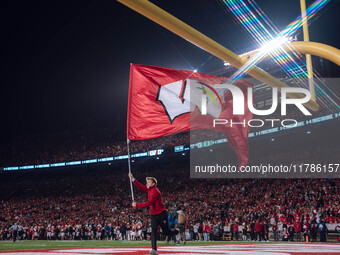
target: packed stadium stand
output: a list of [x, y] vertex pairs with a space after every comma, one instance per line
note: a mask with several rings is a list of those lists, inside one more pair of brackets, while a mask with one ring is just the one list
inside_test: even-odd
[[[146, 176], [156, 176], [166, 205], [169, 210], [175, 206], [180, 207], [185, 211], [188, 219], [186, 225], [188, 239], [220, 240], [224, 238], [240, 240], [244, 222], [247, 228], [247, 240], [273, 240], [273, 225], [277, 222], [279, 240], [302, 240], [308, 235], [310, 239], [320, 241], [323, 235], [318, 228], [324, 221], [331, 231], [327, 237], [334, 237], [334, 231], [340, 220], [340, 202], [339, 179], [190, 179], [188, 167], [190, 155], [173, 153], [155, 158], [149, 157], [135, 159], [132, 167], [135, 177], [143, 183]], [[7, 240], [11, 238], [10, 226], [17, 222], [22, 227], [18, 238], [25, 239], [116, 239], [127, 238], [131, 240], [149, 238], [150, 231], [148, 210], [132, 209], [126, 160], [103, 164], [27, 171], [2, 172], [0, 180], [0, 239]], [[338, 160], [339, 149], [332, 137], [338, 129], [337, 124], [332, 132], [331, 127], [317, 129], [306, 139], [305, 131], [283, 136], [277, 136], [274, 142], [268, 138], [251, 142], [250, 163], [307, 162], [313, 161], [324, 162]], [[147, 199], [145, 194], [137, 191], [136, 201], [141, 202]], [[171, 139], [171, 146], [176, 145], [176, 139]], [[275, 150], [275, 146], [280, 147], [280, 154]], [[256, 235], [255, 224], [260, 232]], [[230, 156], [231, 160], [236, 160], [234, 156]], [[232, 155], [232, 150], [225, 152]]]

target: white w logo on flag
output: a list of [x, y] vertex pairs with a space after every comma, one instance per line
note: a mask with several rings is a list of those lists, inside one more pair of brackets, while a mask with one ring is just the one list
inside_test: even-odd
[[[206, 111], [210, 115], [216, 118], [220, 115], [222, 108], [221, 104], [215, 104], [213, 100], [207, 100], [206, 96], [202, 91], [203, 84], [195, 80], [187, 80], [183, 81], [179, 81], [168, 84], [163, 86], [159, 86], [158, 93], [156, 99], [158, 101], [163, 105], [164, 110], [168, 117], [171, 124], [178, 117], [186, 113], [194, 111], [196, 105], [200, 111]], [[205, 101], [207, 103], [201, 103]]]

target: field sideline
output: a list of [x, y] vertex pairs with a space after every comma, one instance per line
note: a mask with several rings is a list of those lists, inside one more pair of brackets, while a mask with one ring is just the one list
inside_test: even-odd
[[[190, 242], [186, 245], [165, 245], [165, 242], [159, 242], [158, 253], [164, 255], [238, 255], [242, 254], [253, 255], [304, 255], [308, 254], [329, 255], [340, 255], [340, 245], [337, 243], [310, 243], [284, 242], [267, 243], [257, 242], [213, 242]], [[150, 250], [150, 241], [20, 241], [15, 243], [8, 241], [0, 241], [0, 255], [41, 255], [45, 254], [56, 255], [123, 255], [127, 254], [132, 255], [148, 255]]]
[[[107, 247], [129, 247], [127, 246], [136, 247], [147, 246], [151, 247], [151, 241], [102, 241], [92, 240], [88, 241], [85, 240], [83, 241], [80, 240], [64, 241], [59, 240], [57, 241], [35, 240], [33, 241], [18, 241], [14, 243], [11, 241], [0, 241], [0, 251], [21, 250], [44, 249], [52, 249], [75, 248], [84, 248]], [[235, 242], [217, 241], [219, 242], [211, 241], [188, 241], [186, 245], [195, 245], [230, 244], [253, 243], [251, 242]], [[165, 246], [165, 241], [158, 241], [158, 246]], [[171, 242], [169, 246], [173, 246], [173, 242]]]

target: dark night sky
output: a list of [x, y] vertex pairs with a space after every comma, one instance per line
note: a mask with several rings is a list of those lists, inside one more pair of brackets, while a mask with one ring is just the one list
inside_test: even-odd
[[[157, 65], [181, 69], [190, 69], [198, 66], [211, 55], [205, 52], [117, 2], [113, 0], [99, 0], [21, 1], [2, 1], [0, 13], [2, 40], [1, 55], [2, 62], [1, 77], [1, 125], [3, 129], [1, 142], [10, 140], [13, 136], [21, 134], [35, 134], [93, 127], [104, 127], [109, 128], [115, 125], [125, 125], [125, 116], [127, 101], [129, 70], [130, 63]], [[153, 0], [152, 2], [191, 25], [208, 36], [237, 53], [241, 53], [255, 48], [245, 31], [231, 20], [231, 16], [221, 8], [220, 0]], [[310, 27], [311, 40], [328, 44], [340, 48], [339, 30], [340, 18], [340, 3], [335, 1], [333, 6], [326, 11]], [[299, 0], [256, 0], [279, 29], [283, 28], [299, 15]], [[224, 66], [221, 60], [214, 58], [198, 71], [208, 73]], [[330, 65], [330, 75], [339, 77], [339, 71], [334, 65]], [[121, 122], [117, 123], [117, 113], [122, 116]], [[313, 1], [307, 0], [308, 5]]]

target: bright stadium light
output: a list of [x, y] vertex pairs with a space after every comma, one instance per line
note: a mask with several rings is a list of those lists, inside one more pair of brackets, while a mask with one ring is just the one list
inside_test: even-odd
[[197, 69], [196, 70], [195, 68], [194, 73], [197, 73]]
[[267, 53], [271, 52], [279, 48], [283, 45], [289, 42], [289, 38], [285, 37], [280, 37], [280, 36], [276, 38], [267, 42], [260, 48], [260, 52]]

